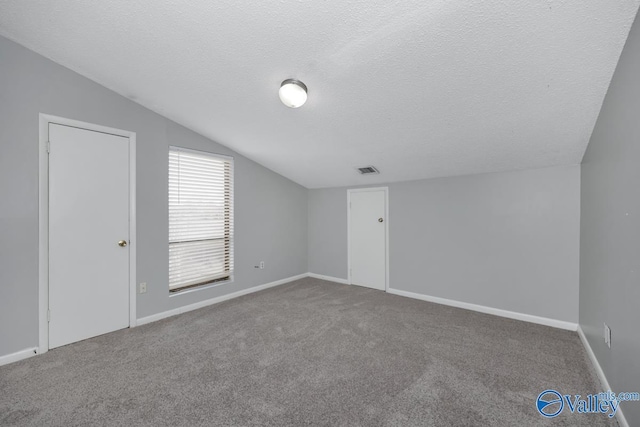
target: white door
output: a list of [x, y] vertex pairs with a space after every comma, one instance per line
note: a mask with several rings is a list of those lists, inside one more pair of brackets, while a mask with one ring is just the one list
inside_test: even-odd
[[350, 248], [350, 280], [351, 284], [359, 285], [381, 290], [385, 290], [386, 276], [386, 189], [350, 190], [349, 228]]
[[50, 123], [49, 128], [50, 153], [49, 163], [49, 347], [53, 348], [130, 326], [129, 324], [129, 138]]

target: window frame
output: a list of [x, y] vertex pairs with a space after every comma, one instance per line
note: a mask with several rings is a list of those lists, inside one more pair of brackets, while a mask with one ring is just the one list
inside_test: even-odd
[[[225, 220], [230, 222], [229, 234], [225, 233], [224, 239], [228, 239], [229, 250], [228, 251], [228, 260], [230, 267], [229, 275], [218, 279], [208, 280], [198, 283], [186, 285], [171, 289], [168, 282], [169, 297], [231, 283], [234, 283], [235, 269], [235, 232], [234, 228], [235, 218], [235, 175], [235, 166], [234, 157], [217, 153], [178, 146], [170, 145], [168, 151], [168, 161], [170, 161], [172, 151], [191, 153], [198, 155], [228, 162], [230, 169], [229, 178], [229, 182], [224, 181], [223, 185], [228, 185], [229, 189], [229, 203], [225, 205]], [[169, 203], [170, 178], [169, 173], [170, 164], [168, 167], [167, 196], [167, 202]], [[168, 214], [168, 226], [167, 233], [169, 234], [171, 217]], [[167, 249], [168, 250], [171, 244], [180, 242], [171, 242], [169, 238]], [[170, 214], [170, 206], [168, 206], [168, 213]], [[170, 256], [167, 261], [170, 263]], [[210, 239], [213, 240], [221, 240], [219, 239]]]

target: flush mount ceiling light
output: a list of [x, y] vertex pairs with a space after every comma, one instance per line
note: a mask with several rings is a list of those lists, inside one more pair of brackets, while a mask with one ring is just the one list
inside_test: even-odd
[[300, 81], [293, 79], [287, 79], [283, 81], [279, 90], [279, 96], [284, 105], [291, 108], [297, 108], [303, 105], [307, 99], [307, 88], [305, 84]]

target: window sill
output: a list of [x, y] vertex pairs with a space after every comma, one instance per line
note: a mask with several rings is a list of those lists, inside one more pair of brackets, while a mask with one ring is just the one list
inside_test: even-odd
[[229, 280], [210, 283], [211, 284], [205, 284], [198, 286], [187, 288], [180, 290], [169, 292], [169, 297], [172, 298], [178, 296], [213, 288], [233, 283], [234, 281], [234, 275]]

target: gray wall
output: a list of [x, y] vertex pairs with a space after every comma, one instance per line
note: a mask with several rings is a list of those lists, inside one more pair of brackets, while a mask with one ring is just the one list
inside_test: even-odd
[[[578, 286], [580, 165], [573, 166], [456, 177], [389, 184], [390, 286], [396, 289], [571, 322], [578, 322]], [[346, 237], [347, 203], [346, 188], [309, 190], [309, 272], [347, 279], [347, 242]]]
[[[124, 98], [115, 93], [12, 42], [0, 37], [0, 222], [0, 356], [38, 345], [38, 121], [40, 112], [137, 132], [137, 235], [138, 249], [137, 282], [148, 282], [148, 292], [137, 296], [137, 313], [139, 318], [261, 284], [307, 272], [307, 190], [267, 169]], [[168, 148], [170, 144], [235, 156], [235, 283], [178, 295], [168, 296]], [[252, 268], [261, 260], [267, 262], [264, 271]]]
[[308, 263], [310, 272], [343, 279], [347, 279], [347, 193], [345, 188], [332, 188], [330, 189], [318, 189], [308, 190]]
[[[582, 166], [582, 184], [580, 284], [580, 324], [611, 386], [616, 392], [640, 391], [640, 260], [640, 21], [636, 19], [618, 64], [585, 155]], [[640, 425], [640, 403], [631, 402], [622, 405], [627, 420], [631, 426]], [[612, 328], [612, 349], [605, 346], [603, 338], [603, 326], [605, 322]]]

